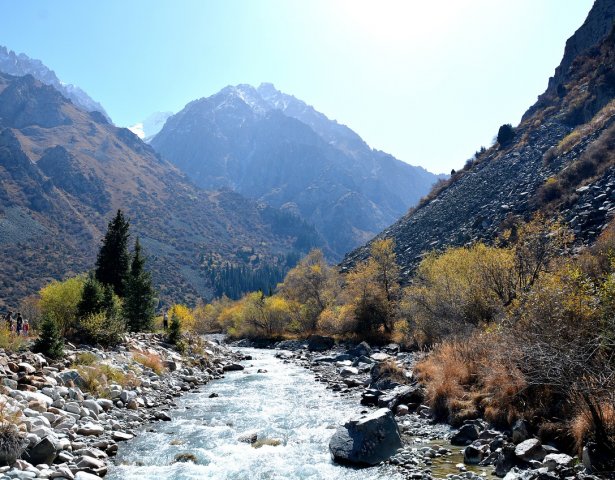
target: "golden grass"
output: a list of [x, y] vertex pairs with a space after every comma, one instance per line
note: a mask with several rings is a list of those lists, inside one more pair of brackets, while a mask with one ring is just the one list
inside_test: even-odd
[[133, 352], [133, 359], [138, 363], [145, 367], [149, 368], [158, 375], [164, 374], [165, 368], [163, 362], [159, 354], [153, 353], [146, 352], [146, 353], [137, 352]]

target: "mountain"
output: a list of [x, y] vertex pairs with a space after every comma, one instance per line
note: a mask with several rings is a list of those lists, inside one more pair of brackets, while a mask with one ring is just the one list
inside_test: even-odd
[[163, 127], [166, 121], [174, 113], [170, 112], [155, 112], [144, 120], [133, 125], [128, 128], [140, 138], [146, 142], [149, 142]]
[[322, 243], [315, 231], [293, 215], [259, 204], [231, 191], [205, 192], [188, 181], [183, 174], [130, 131], [110, 124], [100, 113], [82, 111], [55, 89], [28, 75], [22, 77], [0, 74], [0, 263], [2, 271], [0, 282], [0, 303], [15, 307], [18, 300], [51, 280], [82, 272], [92, 267], [108, 221], [119, 207], [130, 217], [133, 238], [139, 236], [148, 255], [154, 281], [164, 301], [193, 301], [199, 297], [210, 297], [217, 288], [218, 269], [223, 269], [227, 277], [240, 267], [267, 272], [269, 282], [275, 282], [292, 258]]
[[229, 86], [214, 95], [191, 102], [181, 111], [167, 120], [163, 128], [149, 143], [183, 171], [198, 185], [206, 189], [229, 188], [249, 197], [295, 213], [314, 225], [327, 242], [335, 258], [340, 258], [347, 251], [363, 243], [402, 214], [428, 192], [437, 177], [424, 169], [406, 164], [383, 152], [373, 150], [352, 130], [331, 120], [302, 101], [278, 91], [270, 84], [263, 84], [257, 89], [247, 85]]
[[[397, 254], [405, 282], [409, 281], [414, 269], [426, 251], [467, 244], [479, 240], [491, 241], [503, 230], [518, 220], [527, 220], [536, 212], [563, 219], [575, 234], [577, 245], [590, 244], [615, 216], [615, 34], [612, 27], [615, 17], [615, 0], [596, 0], [585, 22], [567, 42], [563, 59], [548, 84], [548, 88], [528, 110], [515, 130], [513, 141], [496, 144], [486, 151], [481, 152], [461, 170], [435, 188], [423, 202], [376, 237], [395, 239]], [[348, 270], [369, 255], [369, 243], [347, 255], [341, 264], [342, 270]]]
[[102, 106], [81, 89], [75, 85], [62, 83], [53, 71], [44, 65], [40, 60], [32, 59], [23, 53], [17, 54], [3, 46], [0, 46], [0, 71], [15, 76], [31, 75], [42, 83], [52, 86], [70, 100], [77, 106], [82, 109], [89, 112], [100, 112], [109, 122], [111, 121], [109, 117]]

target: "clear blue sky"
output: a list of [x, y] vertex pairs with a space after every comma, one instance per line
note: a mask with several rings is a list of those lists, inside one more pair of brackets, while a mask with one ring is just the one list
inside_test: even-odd
[[374, 148], [384, 150], [405, 161], [441, 173], [460, 166], [482, 145], [488, 146], [501, 123], [515, 123], [543, 90], [562, 56], [566, 39], [581, 25], [591, 7], [593, 0], [222, 0], [47, 0], [3, 0], [0, 21], [0, 44], [43, 61], [65, 82], [77, 84], [103, 105], [116, 124], [124, 127], [142, 120], [155, 111], [179, 111], [188, 101], [212, 94], [229, 84], [270, 82], [358, 132]]

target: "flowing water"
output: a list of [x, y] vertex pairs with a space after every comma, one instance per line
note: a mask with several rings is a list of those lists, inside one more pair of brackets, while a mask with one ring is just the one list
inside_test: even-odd
[[[243, 349], [254, 358], [244, 363], [245, 371], [227, 373], [224, 379], [211, 382], [196, 393], [189, 394], [179, 400], [171, 422], [157, 423], [152, 426], [153, 432], [144, 432], [133, 440], [121, 445], [117, 458], [118, 465], [111, 468], [106, 479], [171, 479], [175, 480], [192, 479], [285, 479], [327, 479], [344, 480], [403, 479], [401, 475], [388, 466], [359, 469], [343, 467], [332, 462], [327, 445], [337, 426], [361, 410], [358, 401], [337, 396], [315, 380], [310, 372], [296, 365], [283, 363], [274, 357], [275, 351]], [[280, 445], [264, 445], [260, 448], [238, 441], [238, 437], [249, 432], [257, 432], [258, 438], [279, 441]], [[196, 456], [196, 463], [174, 463], [175, 456], [184, 452]], [[265, 369], [268, 373], [257, 373], [257, 369]], [[211, 393], [217, 393], [219, 397], [209, 398]]]

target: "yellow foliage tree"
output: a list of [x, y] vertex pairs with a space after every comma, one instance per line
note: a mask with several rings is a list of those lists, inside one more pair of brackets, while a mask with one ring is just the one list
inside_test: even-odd
[[77, 317], [77, 306], [81, 298], [84, 283], [86, 278], [83, 274], [63, 281], [54, 281], [44, 287], [39, 291], [40, 301], [39, 306], [43, 317], [47, 315], [55, 321], [62, 335], [69, 333], [76, 327]]
[[180, 304], [175, 304], [170, 307], [168, 312], [169, 320], [175, 315], [179, 319], [182, 329], [186, 331], [194, 331], [196, 324], [195, 318], [191, 309], [184, 305]]

